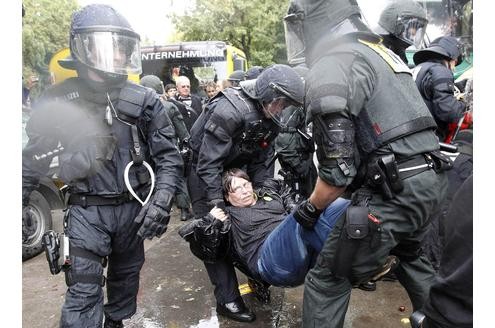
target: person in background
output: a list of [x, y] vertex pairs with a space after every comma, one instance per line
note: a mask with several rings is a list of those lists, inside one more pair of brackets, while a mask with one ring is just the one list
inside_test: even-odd
[[[282, 126], [278, 135], [275, 141], [274, 148], [281, 167], [278, 173], [291, 188], [298, 195], [299, 199], [305, 199], [309, 197], [314, 188], [317, 177], [317, 171], [313, 159], [315, 149], [313, 140], [310, 135], [306, 133], [306, 115], [303, 107], [291, 106], [284, 111], [281, 118]], [[307, 67], [301, 65], [293, 68], [300, 75], [303, 82], [308, 70]]]
[[463, 328], [473, 327], [473, 177], [471, 174], [462, 184], [455, 194], [449, 211], [445, 218], [445, 244], [438, 274], [432, 285], [424, 306], [420, 311], [416, 311], [410, 316], [411, 327], [416, 328], [439, 328], [450, 327]]
[[385, 8], [382, 12], [379, 19], [378, 25], [375, 29], [375, 33], [379, 34], [383, 39], [383, 44], [403, 60], [404, 63], [408, 64], [406, 53], [406, 49], [412, 45], [416, 49], [420, 49], [428, 22], [425, 9], [418, 3], [412, 0], [392, 0]]
[[203, 102], [203, 107], [209, 101], [219, 92], [217, 83], [216, 83], [213, 81], [208, 81], [205, 85], [205, 92], [207, 97], [205, 98]]
[[189, 80], [186, 76], [179, 76], [176, 81], [177, 91], [175, 98], [170, 99], [178, 108], [184, 118], [184, 120], [189, 132], [193, 125], [202, 111], [202, 107], [201, 100], [198, 96], [191, 94], [191, 86]]
[[257, 78], [262, 72], [265, 69], [261, 66], [253, 66], [246, 71], [245, 76], [244, 75], [245, 80], [249, 80]]
[[166, 84], [164, 88], [164, 97], [168, 100], [175, 98], [177, 91], [176, 85], [174, 84]]
[[455, 37], [449, 36], [442, 36], [432, 41], [429, 47], [418, 51], [413, 56], [414, 62], [417, 66], [413, 69], [413, 75], [418, 89], [424, 101], [428, 107], [435, 120], [438, 127], [436, 131], [440, 141], [444, 141], [448, 133], [448, 125], [451, 123], [457, 123], [468, 108], [465, 102], [457, 99], [455, 95], [455, 88], [453, 72], [454, 68], [462, 62], [461, 45]]
[[184, 166], [183, 173], [179, 178], [175, 195], [175, 202], [180, 211], [180, 220], [185, 221], [190, 219], [194, 216], [191, 211], [191, 203], [186, 184], [186, 169], [190, 163], [190, 153], [189, 142], [190, 136], [181, 114], [176, 106], [171, 102], [166, 100], [164, 94], [165, 94], [162, 81], [156, 75], [145, 75], [140, 80], [140, 84], [154, 90], [160, 98], [169, 118], [171, 121], [174, 128], [176, 144], [183, 158]]
[[240, 82], [245, 80], [245, 72], [241, 70], [237, 70], [233, 72], [232, 72], [227, 79], [228, 83], [228, 86], [226, 87], [238, 87]]

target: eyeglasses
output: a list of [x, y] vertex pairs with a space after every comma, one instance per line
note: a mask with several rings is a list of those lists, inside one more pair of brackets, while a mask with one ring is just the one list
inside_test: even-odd
[[188, 85], [182, 85], [179, 87], [184, 88], [190, 88], [190, 86]]
[[248, 190], [252, 189], [251, 182], [247, 181], [242, 184], [242, 185], [234, 187], [232, 191], [234, 193], [240, 192], [242, 190]]

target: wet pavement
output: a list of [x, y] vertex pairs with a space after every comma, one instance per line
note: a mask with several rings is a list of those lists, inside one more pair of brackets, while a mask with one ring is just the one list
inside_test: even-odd
[[[167, 233], [160, 238], [145, 242], [146, 258], [141, 274], [137, 313], [131, 319], [123, 321], [126, 328], [165, 328], [186, 327], [190, 328], [237, 327], [301, 327], [301, 311], [303, 287], [288, 289], [271, 287], [271, 303], [262, 305], [250, 292], [243, 296], [246, 302], [257, 315], [257, 320], [252, 323], [240, 323], [217, 316], [215, 310], [216, 303], [213, 294], [213, 290], [202, 262], [191, 254], [187, 243], [178, 236], [177, 231], [182, 224], [177, 214], [173, 214]], [[36, 328], [57, 328], [66, 287], [63, 273], [53, 277], [49, 271], [44, 254], [40, 255], [23, 263], [23, 298], [22, 319], [23, 327]], [[377, 282], [377, 291], [367, 292], [357, 289], [353, 290], [344, 328], [387, 328], [410, 327], [407, 319], [411, 311], [411, 304], [403, 288], [396, 282]], [[61, 212], [54, 212], [55, 230], [61, 231]], [[248, 281], [243, 274], [238, 272], [238, 277], [241, 288]], [[405, 311], [400, 311], [401, 306], [405, 307]]]

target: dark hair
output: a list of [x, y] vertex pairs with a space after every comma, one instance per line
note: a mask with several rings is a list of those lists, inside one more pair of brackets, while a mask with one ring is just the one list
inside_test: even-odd
[[177, 89], [176, 85], [174, 84], [168, 84], [164, 87], [165, 91], [166, 92], [167, 92], [171, 89]]
[[250, 182], [251, 182], [251, 180], [245, 171], [242, 170], [238, 168], [233, 168], [224, 172], [222, 176], [222, 186], [224, 195], [226, 195], [230, 192], [233, 192], [232, 185], [232, 181], [234, 177], [241, 178], [242, 178]]

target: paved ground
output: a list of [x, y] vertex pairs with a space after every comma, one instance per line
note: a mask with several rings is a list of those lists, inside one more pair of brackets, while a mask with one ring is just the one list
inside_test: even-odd
[[[167, 233], [161, 239], [146, 242], [146, 261], [141, 272], [141, 283], [138, 298], [138, 311], [131, 319], [125, 321], [125, 326], [132, 328], [157, 328], [194, 327], [200, 328], [229, 327], [301, 327], [301, 309], [303, 288], [284, 289], [271, 287], [272, 299], [269, 305], [260, 304], [251, 294], [246, 294], [244, 298], [257, 315], [257, 320], [250, 324], [242, 324], [219, 317], [215, 314], [215, 303], [211, 286], [202, 262], [191, 254], [185, 242], [178, 236], [177, 230], [182, 223], [174, 213]], [[36, 328], [57, 328], [66, 287], [63, 274], [52, 276], [49, 271], [44, 254], [40, 255], [23, 263], [23, 298], [22, 319], [23, 327]], [[375, 327], [386, 328], [410, 327], [407, 319], [412, 308], [403, 288], [396, 282], [379, 282], [376, 292], [365, 292], [354, 288], [344, 328], [371, 328]], [[61, 230], [60, 212], [54, 212], [55, 229]], [[246, 282], [245, 276], [239, 273], [238, 277], [241, 285]], [[404, 313], [399, 310], [400, 306], [405, 306]]]

